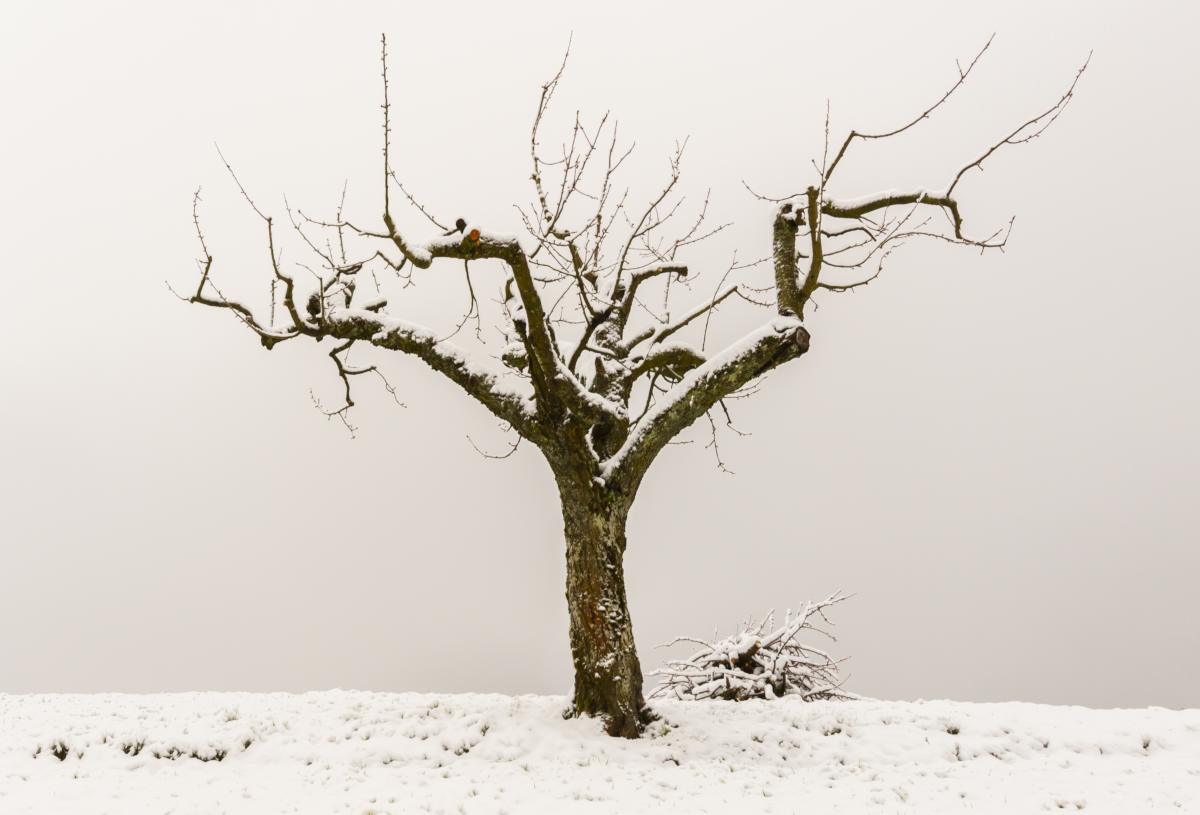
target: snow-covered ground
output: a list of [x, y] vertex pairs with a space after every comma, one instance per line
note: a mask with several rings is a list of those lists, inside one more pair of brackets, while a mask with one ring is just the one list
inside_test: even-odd
[[1024, 704], [977, 704], [946, 702], [659, 702], [662, 719], [639, 742], [608, 739], [595, 721], [562, 719], [563, 697], [393, 694], [336, 691], [304, 694], [0, 695], [0, 814], [321, 813], [640, 813], [1019, 812], [1060, 811], [1098, 813], [1200, 812], [1200, 710], [1097, 710]]

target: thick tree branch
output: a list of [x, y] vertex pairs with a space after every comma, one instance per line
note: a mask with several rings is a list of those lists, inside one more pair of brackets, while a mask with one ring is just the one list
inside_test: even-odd
[[464, 260], [497, 259], [505, 263], [511, 271], [524, 312], [524, 318], [514, 318], [524, 324], [523, 339], [533, 360], [541, 374], [540, 380], [535, 379], [540, 405], [560, 401], [570, 408], [597, 417], [620, 419], [624, 414], [624, 408], [588, 391], [562, 360], [550, 331], [543, 305], [525, 253], [515, 238], [484, 234], [478, 229], [467, 227], [463, 235], [442, 236], [420, 246], [410, 244], [401, 237], [390, 217], [385, 215], [385, 226], [393, 243], [415, 267], [426, 269], [438, 258], [452, 258]]
[[656, 455], [672, 438], [688, 427], [722, 399], [772, 369], [805, 353], [809, 345], [809, 333], [795, 317], [780, 317], [756, 330], [688, 373], [667, 392], [663, 400], [651, 409], [630, 433], [619, 450], [601, 466], [601, 476], [607, 481], [635, 488]]
[[834, 218], [849, 219], [860, 219], [869, 214], [892, 206], [915, 205], [925, 205], [943, 208], [951, 220], [955, 237], [961, 240], [969, 240], [962, 235], [962, 220], [957, 202], [946, 194], [941, 195], [923, 191], [909, 193], [890, 193], [873, 196], [857, 201], [840, 203], [826, 199], [821, 204], [821, 213]]
[[672, 343], [655, 348], [645, 355], [631, 359], [629, 379], [633, 381], [648, 373], [658, 374], [665, 371], [673, 373], [676, 379], [686, 372], [706, 363], [705, 356], [686, 344]]
[[780, 204], [773, 225], [773, 253], [776, 289], [777, 308], [780, 314], [798, 316], [802, 314], [803, 304], [798, 281], [797, 252], [796, 243], [799, 226], [804, 222], [802, 211], [797, 209], [791, 201]]
[[534, 418], [535, 410], [533, 400], [511, 384], [503, 381], [503, 375], [489, 370], [471, 359], [463, 352], [452, 345], [438, 342], [436, 333], [423, 327], [364, 309], [332, 308], [320, 327], [326, 335], [349, 341], [360, 340], [381, 348], [403, 352], [417, 357], [455, 383], [499, 418], [511, 424], [523, 436], [539, 442], [541, 435]]

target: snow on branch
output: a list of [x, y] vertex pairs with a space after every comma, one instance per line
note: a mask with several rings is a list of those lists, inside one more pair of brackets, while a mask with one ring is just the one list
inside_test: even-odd
[[671, 698], [688, 701], [720, 699], [738, 701], [796, 696], [806, 701], [859, 698], [841, 688], [840, 663], [823, 650], [798, 641], [803, 632], [815, 632], [834, 640], [834, 636], [819, 626], [831, 624], [825, 613], [826, 609], [846, 599], [847, 595], [838, 592], [819, 602], [809, 602], [798, 614], [786, 613], [783, 626], [774, 629], [774, 611], [770, 612], [756, 625], [749, 625], [737, 634], [714, 642], [681, 636], [663, 646], [684, 642], [694, 642], [702, 648], [687, 659], [671, 660], [649, 675], [662, 678], [649, 697]]
[[685, 374], [635, 425], [622, 445], [600, 468], [600, 477], [606, 480], [639, 479], [659, 451], [673, 438], [725, 398], [779, 365], [806, 352], [809, 346], [809, 333], [795, 317], [779, 317], [766, 323]]
[[[765, 374], [807, 352], [806, 307], [821, 295], [859, 290], [879, 278], [889, 257], [909, 240], [928, 238], [979, 249], [1004, 249], [1012, 223], [968, 238], [956, 196], [959, 181], [1006, 148], [1037, 139], [1067, 108], [1087, 61], [1056, 101], [987, 147], [936, 191], [909, 188], [848, 200], [829, 195], [828, 182], [855, 142], [885, 140], [919, 126], [963, 86], [992, 42], [990, 38], [929, 107], [891, 130], [851, 131], [832, 153], [827, 105], [824, 149], [814, 184], [786, 198], [761, 198], [774, 204], [771, 252], [755, 263], [738, 265], [736, 255], [706, 299], [681, 303], [705, 278], [705, 269], [686, 260], [695, 246], [728, 226], [709, 222], [709, 191], [692, 210], [680, 185], [684, 138], [670, 156], [668, 177], [643, 206], [634, 207], [621, 171], [634, 146], [618, 139], [617, 122], [607, 112], [587, 125], [577, 111], [557, 151], [541, 136], [564, 72], [568, 55], [541, 90], [529, 140], [534, 200], [516, 208], [529, 238], [501, 234], [462, 218], [438, 217], [405, 187], [391, 165], [391, 121], [386, 38], [381, 38], [380, 58], [383, 83], [382, 226], [343, 217], [346, 187], [333, 220], [313, 218], [283, 202], [295, 234], [319, 261], [319, 271], [295, 260], [284, 267], [282, 236], [267, 207], [259, 207], [223, 154], [220, 160], [265, 230], [270, 308], [259, 315], [243, 297], [226, 297], [212, 276], [221, 273], [200, 230], [198, 191], [193, 200], [193, 219], [201, 249], [196, 286], [179, 298], [194, 304], [223, 309], [247, 326], [267, 349], [296, 338], [340, 340], [329, 355], [346, 396], [341, 405], [324, 413], [348, 423], [356, 375], [381, 372], [373, 366], [348, 366], [349, 349], [368, 345], [416, 356], [455, 383], [542, 451], [588, 469], [587, 483], [614, 496], [631, 497], [656, 455], [686, 429], [718, 408], [731, 428], [727, 402]], [[451, 331], [437, 333], [400, 319], [401, 300], [384, 292], [375, 273], [381, 263], [406, 289], [423, 269], [460, 267], [465, 280], [466, 310]], [[779, 314], [718, 354], [706, 350], [710, 319], [736, 297]], [[480, 345], [488, 328], [480, 295], [494, 274], [502, 288], [495, 328], [502, 340], [500, 373], [447, 343], [472, 321]], [[394, 187], [438, 232], [424, 240], [399, 227], [390, 206]], [[759, 288], [730, 275], [771, 261], [775, 285]], [[292, 264], [316, 277], [315, 289], [295, 279]], [[369, 276], [375, 292], [357, 291]]]

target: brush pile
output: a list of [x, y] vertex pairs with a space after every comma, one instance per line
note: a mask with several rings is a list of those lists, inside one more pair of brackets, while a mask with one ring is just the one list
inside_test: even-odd
[[822, 601], [809, 603], [797, 614], [786, 612], [783, 626], [776, 628], [773, 610], [756, 625], [747, 625], [740, 633], [714, 642], [688, 637], [678, 637], [663, 647], [687, 641], [702, 647], [687, 659], [671, 660], [650, 675], [659, 677], [659, 683], [650, 694], [650, 698], [671, 698], [690, 701], [716, 699], [739, 701], [797, 696], [805, 700], [850, 699], [857, 697], [842, 690], [838, 666], [842, 660], [835, 660], [827, 652], [799, 640], [804, 632], [812, 632], [836, 640], [823, 626], [831, 625], [825, 610], [848, 598], [839, 592]]

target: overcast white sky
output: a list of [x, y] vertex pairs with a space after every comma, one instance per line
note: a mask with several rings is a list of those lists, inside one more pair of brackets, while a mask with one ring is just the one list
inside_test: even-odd
[[[290, 3], [9, 3], [0, 35], [2, 105], [0, 215], [9, 306], [0, 322], [0, 691], [370, 688], [384, 690], [566, 692], [570, 677], [560, 521], [551, 473], [532, 447], [503, 462], [482, 460], [467, 441], [502, 450], [505, 438], [487, 413], [414, 361], [390, 367], [407, 409], [364, 391], [356, 441], [313, 410], [308, 388], [332, 400], [338, 389], [322, 350], [292, 342], [268, 354], [226, 315], [181, 305], [163, 285], [194, 282], [190, 194], [200, 184], [219, 285], [253, 299], [265, 285], [260, 229], [228, 180], [211, 146], [217, 140], [262, 204], [282, 216], [282, 198], [330, 215], [346, 178], [350, 214], [369, 223], [379, 212], [378, 33], [389, 33], [396, 109], [395, 167], [436, 212], [516, 233], [515, 201], [528, 202], [527, 130], [538, 90], [575, 32], [556, 127], [574, 112], [612, 110], [637, 146], [634, 191], [659, 184], [674, 139], [691, 136], [684, 177], [693, 198], [711, 186], [716, 216], [737, 225], [690, 260], [694, 270], [769, 253], [771, 210], [742, 189], [742, 178], [771, 195], [802, 188], [821, 149], [825, 98], [831, 99], [834, 132], [891, 127], [935, 100], [992, 30], [999, 35], [972, 88], [928, 123], [892, 145], [858, 145], [840, 172], [839, 196], [944, 183], [973, 151], [1056, 99], [1090, 48], [1096, 53], [1074, 103], [1046, 137], [1001, 157], [959, 187], [968, 222], [982, 229], [1018, 217], [1008, 252], [985, 257], [947, 246], [911, 247], [867, 290], [824, 301], [810, 320], [812, 353], [776, 374], [736, 418], [753, 436], [724, 439], [721, 452], [736, 476], [721, 474], [701, 442], [669, 449], [651, 471], [632, 515], [626, 574], [643, 666], [661, 661], [654, 644], [842, 589], [858, 594], [837, 617], [854, 690], [879, 697], [1038, 701], [1106, 706], [1198, 706], [1200, 384], [1196, 248], [1198, 14], [1193, 4], [742, 3], [738, 4]], [[411, 317], [452, 325], [461, 304], [460, 278], [439, 279], [436, 270], [404, 297]], [[724, 340], [750, 327], [731, 315]]]

